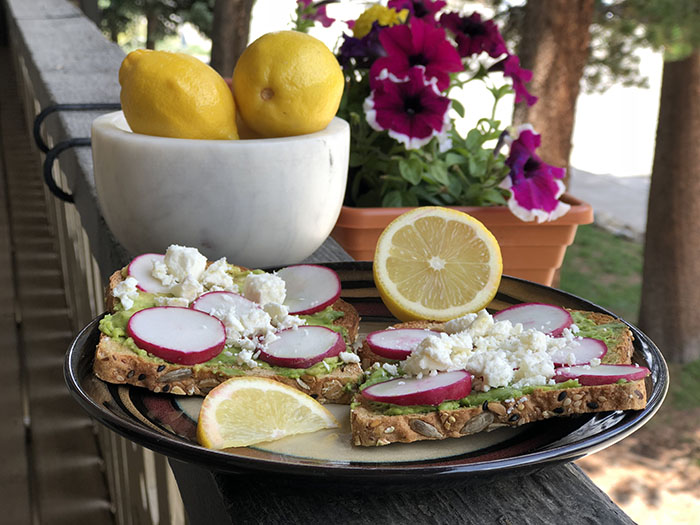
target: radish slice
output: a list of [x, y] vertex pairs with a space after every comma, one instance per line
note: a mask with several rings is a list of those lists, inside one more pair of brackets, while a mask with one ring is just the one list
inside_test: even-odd
[[633, 365], [615, 365], [603, 364], [595, 367], [585, 365], [568, 367], [564, 367], [556, 369], [554, 378], [556, 382], [562, 382], [572, 379], [577, 379], [581, 385], [588, 386], [602, 385], [615, 383], [621, 379], [632, 381], [639, 380], [651, 374], [649, 368]]
[[333, 303], [341, 296], [341, 284], [336, 272], [328, 268], [316, 265], [303, 264], [286, 267], [278, 271], [277, 275], [285, 281], [286, 289], [286, 297], [284, 304], [289, 307], [289, 313], [293, 315], [310, 314], [320, 311]]
[[212, 315], [218, 319], [222, 319], [232, 313], [237, 318], [244, 318], [251, 312], [261, 307], [258, 304], [236, 293], [224, 291], [215, 291], [203, 294], [192, 303], [191, 308]]
[[[607, 352], [608, 348], [604, 342], [596, 339], [588, 338], [576, 338], [567, 346], [552, 353], [552, 358], [555, 366], [585, 365], [590, 363], [592, 359], [596, 358], [601, 359]], [[569, 360], [571, 355], [573, 355], [573, 361]]]
[[493, 316], [496, 321], [510, 320], [513, 324], [521, 323], [524, 329], [535, 329], [555, 337], [561, 335], [565, 328], [570, 327], [573, 322], [572, 318], [568, 311], [558, 306], [540, 303], [523, 303], [508, 308], [495, 313]]
[[164, 306], [145, 309], [133, 314], [127, 325], [127, 333], [133, 339], [137, 346], [167, 361], [187, 365], [205, 362], [218, 355], [224, 347], [226, 335], [223, 323], [214, 317], [202, 312], [182, 307], [170, 307]]
[[286, 329], [277, 333], [278, 338], [260, 350], [260, 359], [272, 365], [293, 368], [307, 368], [321, 361], [325, 358], [337, 356], [340, 352], [345, 351], [346, 345], [342, 337], [339, 333], [324, 327], [312, 325]]
[[148, 293], [170, 293], [170, 287], [164, 285], [157, 279], [152, 276], [153, 267], [155, 262], [164, 262], [164, 254], [147, 253], [138, 256], [131, 261], [127, 268], [128, 275], [134, 278], [138, 281], [137, 288]]
[[431, 330], [404, 328], [392, 329], [376, 331], [368, 334], [366, 341], [371, 350], [378, 355], [389, 359], [400, 360], [405, 360], [418, 345], [422, 341], [430, 335], [434, 335], [439, 336], [439, 333]]
[[444, 401], [462, 399], [471, 393], [471, 376], [468, 372], [461, 370], [452, 372], [440, 373], [434, 376], [427, 376], [420, 378], [399, 378], [369, 386], [362, 391], [362, 395], [369, 400], [406, 406], [411, 405], [437, 405]]

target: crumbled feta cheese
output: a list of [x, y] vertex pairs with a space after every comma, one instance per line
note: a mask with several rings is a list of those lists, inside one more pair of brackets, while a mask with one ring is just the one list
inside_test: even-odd
[[154, 278], [158, 280], [165, 286], [170, 287], [176, 284], [177, 280], [174, 275], [173, 275], [168, 272], [168, 268], [164, 262], [155, 260], [153, 262], [153, 269], [151, 274]]
[[267, 312], [271, 319], [271, 324], [279, 330], [288, 328], [292, 328], [306, 324], [307, 321], [296, 315], [289, 315], [289, 308], [285, 305], [273, 302], [269, 302], [263, 306], [264, 311]]
[[164, 257], [164, 262], [167, 267], [169, 273], [175, 277], [180, 282], [185, 281], [188, 277], [198, 281], [206, 268], [207, 259], [195, 248], [179, 246], [180, 245], [170, 245], [167, 250]]
[[359, 356], [351, 352], [349, 352], [343, 351], [345, 352], [340, 352], [338, 356], [344, 363], [358, 363], [361, 361], [360, 360]]
[[600, 365], [601, 363], [601, 359], [599, 358], [592, 358], [590, 362], [590, 365], [594, 367], [596, 367]]
[[389, 363], [383, 363], [381, 366], [387, 373], [393, 376], [398, 375], [398, 369], [397, 365]]
[[243, 296], [261, 305], [265, 305], [268, 303], [274, 303], [283, 304], [286, 297], [286, 286], [284, 280], [275, 274], [265, 274], [267, 273], [257, 274], [252, 273], [247, 275], [243, 287]]
[[224, 257], [214, 262], [205, 269], [200, 278], [200, 281], [204, 287], [212, 291], [216, 288], [216, 291], [225, 291], [238, 292], [238, 287], [234, 282], [232, 276], [227, 273], [228, 265], [225, 257]]
[[246, 349], [242, 349], [236, 356], [236, 360], [239, 365], [246, 365], [252, 368], [258, 367], [258, 363], [253, 359], [253, 351]]
[[139, 292], [137, 288], [138, 281], [132, 277], [128, 277], [114, 287], [113, 292], [114, 297], [118, 298], [125, 310], [129, 310], [134, 305], [134, 301], [138, 296]]
[[568, 329], [574, 334], [577, 334], [580, 330], [580, 329], [576, 324], [572, 324]]
[[202, 284], [197, 280], [192, 277], [187, 277], [181, 282], [173, 286], [170, 291], [176, 297], [184, 298], [189, 302], [193, 301], [203, 293], [204, 289]]
[[432, 335], [422, 341], [403, 363], [402, 367], [406, 373], [420, 377], [440, 372], [465, 369], [475, 376], [474, 389], [487, 391], [491, 388], [512, 385], [518, 387], [547, 384], [555, 372], [551, 354], [556, 350], [572, 344], [573, 336], [554, 338], [534, 329], [525, 330], [520, 323], [514, 325], [509, 321], [495, 321], [485, 309], [478, 313], [445, 323], [445, 329], [452, 333], [442, 333], [438, 336]]
[[155, 301], [158, 306], [167, 306], [186, 307], [189, 305], [189, 301], [185, 298], [181, 297], [176, 297], [156, 296]]

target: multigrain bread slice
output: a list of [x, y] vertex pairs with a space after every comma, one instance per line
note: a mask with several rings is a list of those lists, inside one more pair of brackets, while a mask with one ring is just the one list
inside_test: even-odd
[[[502, 400], [486, 400], [451, 410], [433, 410], [411, 414], [389, 415], [378, 409], [376, 405], [359, 394], [354, 397], [351, 412], [352, 444], [359, 446], [381, 446], [396, 442], [407, 443], [418, 441], [454, 438], [505, 427], [516, 427], [532, 422], [554, 417], [615, 410], [641, 410], [646, 406], [647, 392], [644, 379], [630, 382], [595, 386], [577, 386], [566, 388], [526, 388], [518, 395], [514, 395]], [[609, 348], [602, 362], [608, 363], [630, 364], [634, 350], [632, 332], [625, 327], [617, 337], [617, 344]], [[391, 362], [373, 353], [365, 341], [358, 353], [364, 368], [375, 362]], [[613, 318], [602, 313], [576, 311], [597, 325], [606, 325], [617, 321]], [[425, 328], [440, 331], [443, 324], [434, 322], [413, 322], [400, 324], [395, 327]]]
[[[327, 373], [318, 374], [298, 373], [283, 375], [270, 368], [230, 367], [208, 367], [204, 365], [183, 365], [167, 362], [161, 359], [150, 357], [144, 357], [133, 351], [126, 345], [102, 333], [96, 350], [93, 368], [95, 375], [105, 381], [118, 384], [127, 384], [147, 388], [152, 391], [183, 395], [204, 395], [217, 385], [230, 378], [237, 375], [264, 377], [284, 383], [310, 395], [323, 403], [349, 403], [363, 375], [359, 364], [353, 363], [344, 364]], [[355, 342], [359, 328], [359, 315], [353, 306], [339, 298], [332, 306], [333, 310], [343, 311], [343, 316], [335, 320], [333, 324], [345, 328], [349, 344]], [[112, 291], [123, 279], [122, 271], [116, 271], [110, 278], [108, 287], [105, 295], [107, 308], [110, 312], [114, 312], [115, 300]]]

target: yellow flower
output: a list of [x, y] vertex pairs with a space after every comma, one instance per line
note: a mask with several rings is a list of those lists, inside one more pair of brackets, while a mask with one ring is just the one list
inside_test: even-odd
[[409, 9], [404, 9], [397, 13], [394, 8], [389, 8], [376, 4], [363, 12], [358, 18], [353, 29], [353, 33], [356, 38], [361, 38], [367, 35], [371, 30], [372, 26], [375, 21], [381, 26], [393, 26], [405, 22], [409, 13]]

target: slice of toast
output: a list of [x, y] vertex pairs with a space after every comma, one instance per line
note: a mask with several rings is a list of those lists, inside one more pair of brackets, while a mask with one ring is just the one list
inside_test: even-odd
[[[388, 415], [377, 409], [378, 405], [371, 402], [359, 394], [354, 397], [351, 413], [352, 444], [360, 446], [381, 446], [396, 442], [408, 443], [416, 441], [454, 438], [509, 426], [513, 427], [553, 417], [614, 410], [640, 410], [646, 406], [647, 393], [644, 379], [630, 382], [595, 386], [582, 386], [566, 388], [526, 388], [526, 393], [500, 401], [484, 401], [475, 405], [448, 410], [430, 410], [413, 414]], [[604, 356], [603, 363], [630, 364], [634, 349], [632, 332], [625, 328], [618, 338], [617, 344]], [[376, 362], [392, 362], [373, 353], [365, 341], [358, 353], [364, 366]], [[579, 312], [599, 326], [617, 321], [608, 315], [591, 312]], [[428, 328], [440, 331], [443, 324], [431, 322], [414, 322], [401, 324], [396, 327]]]
[[[96, 376], [107, 382], [145, 387], [155, 392], [163, 392], [182, 395], [204, 395], [217, 385], [230, 378], [239, 375], [266, 377], [284, 383], [310, 395], [321, 402], [349, 404], [358, 383], [362, 380], [363, 374], [359, 364], [351, 363], [344, 364], [325, 374], [291, 373], [292, 377], [278, 373], [273, 369], [260, 367], [252, 368], [246, 366], [222, 367], [208, 367], [202, 364], [188, 366], [168, 362], [158, 358], [144, 357], [131, 350], [128, 346], [102, 333], [96, 350], [93, 369]], [[339, 298], [331, 307], [335, 310], [342, 311], [344, 315], [335, 320], [333, 324], [345, 328], [349, 344], [353, 343], [357, 336], [359, 328], [359, 315], [353, 306]], [[116, 271], [110, 278], [105, 301], [109, 311], [114, 312], [115, 299], [111, 291], [124, 279], [122, 271]]]

